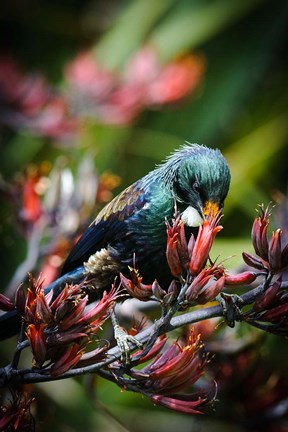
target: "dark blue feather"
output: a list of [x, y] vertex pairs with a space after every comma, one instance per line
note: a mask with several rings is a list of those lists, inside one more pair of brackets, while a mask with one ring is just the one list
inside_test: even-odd
[[144, 192], [141, 188], [141, 182], [139, 181], [130, 186], [116, 197], [99, 213], [94, 222], [89, 226], [72, 250], [67, 258], [62, 270], [62, 275], [72, 270], [87, 261], [90, 256], [96, 252], [109, 245], [113, 248], [126, 238], [129, 234], [129, 219], [143, 208], [149, 198], [149, 193], [144, 194]]

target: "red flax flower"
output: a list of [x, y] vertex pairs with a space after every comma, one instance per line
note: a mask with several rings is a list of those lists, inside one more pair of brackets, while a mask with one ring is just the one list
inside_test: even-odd
[[191, 254], [190, 259], [189, 270], [192, 275], [197, 275], [203, 268], [206, 264], [212, 245], [216, 235], [223, 227], [219, 223], [221, 216], [219, 212], [215, 217], [209, 216], [205, 219], [203, 223], [199, 228], [198, 234], [193, 248]]
[[221, 216], [219, 212], [216, 216], [208, 215], [204, 221], [202, 227], [200, 225], [196, 241], [192, 233], [188, 244], [185, 235], [184, 223], [178, 215], [172, 221], [172, 226], [167, 221], [167, 241], [166, 254], [168, 265], [173, 276], [178, 277], [182, 276], [184, 272], [188, 270], [190, 275], [187, 281], [188, 287], [185, 294], [185, 302], [190, 305], [196, 302], [203, 304], [215, 298], [223, 288], [225, 280], [225, 275], [223, 269], [213, 264], [205, 268], [214, 239], [216, 235], [222, 228], [219, 222]]
[[121, 272], [120, 275], [121, 284], [126, 291], [133, 297], [143, 301], [148, 300], [150, 299], [153, 294], [152, 289], [152, 285], [143, 284], [142, 282], [142, 278], [139, 273], [137, 269], [130, 267], [129, 267], [131, 279], [126, 278]]
[[205, 406], [208, 402], [208, 397], [204, 392], [188, 393], [180, 394], [176, 392], [184, 389], [191, 390], [191, 386], [203, 375], [203, 370], [207, 362], [207, 356], [203, 352], [203, 345], [198, 334], [191, 330], [185, 345], [176, 342], [171, 345], [162, 353], [157, 355], [153, 361], [140, 370], [131, 370], [130, 372], [132, 377], [137, 380], [137, 384], [139, 391], [150, 398], [154, 404], [161, 405], [180, 412], [192, 414], [200, 413], [199, 408]]
[[44, 331], [47, 326], [45, 324], [41, 324], [37, 326], [34, 324], [29, 324], [26, 331], [26, 335], [28, 340], [30, 344], [33, 355], [33, 366], [37, 367], [42, 365], [46, 361], [47, 348], [46, 337]]
[[0, 102], [1, 106], [0, 123], [17, 130], [27, 130], [31, 133], [40, 136], [46, 136], [65, 140], [69, 138], [73, 138], [78, 129], [77, 119], [71, 118], [68, 111], [68, 103], [65, 97], [56, 89], [49, 85], [47, 81], [43, 75], [39, 73], [26, 73], [11, 56], [0, 55]]
[[[30, 274], [30, 286], [27, 292], [25, 308], [23, 318], [24, 322], [27, 326], [26, 333], [27, 338], [30, 344], [33, 355], [33, 363], [34, 367], [42, 368], [47, 362], [51, 362], [51, 374], [54, 376], [61, 374], [77, 364], [85, 352], [92, 336], [96, 334], [100, 327], [107, 318], [110, 310], [119, 292], [114, 288], [108, 293], [104, 292], [100, 301], [89, 308], [86, 308], [88, 298], [81, 285], [70, 286], [66, 285], [59, 295], [53, 301], [53, 293], [52, 291], [46, 295], [43, 288], [43, 279], [34, 280]], [[93, 354], [99, 354], [104, 350], [100, 349]], [[24, 289], [20, 286], [19, 290]]]
[[[196, 302], [202, 304], [204, 304], [212, 300], [219, 294], [223, 287], [225, 283], [225, 275], [223, 275], [218, 278], [219, 274], [219, 268], [215, 265], [210, 266], [212, 267], [202, 269], [200, 273], [193, 279], [191, 283], [187, 289], [185, 296], [186, 301], [190, 304]], [[216, 280], [212, 279], [216, 278]]]
[[179, 215], [172, 222], [172, 226], [166, 221], [167, 231], [167, 240], [166, 255], [168, 264], [171, 272], [174, 277], [179, 277], [187, 267], [189, 262], [189, 256], [188, 247], [185, 234], [184, 224]]
[[23, 184], [22, 209], [20, 217], [22, 222], [28, 230], [39, 220], [42, 214], [42, 205], [39, 193], [37, 191], [37, 186], [41, 179], [39, 170], [32, 166], [27, 170], [27, 174]]
[[151, 47], [145, 46], [138, 51], [124, 67], [122, 71], [110, 71], [102, 67], [92, 51], [80, 53], [66, 69], [65, 75], [71, 97], [70, 104], [78, 116], [88, 116], [97, 118], [102, 122], [108, 124], [128, 124], [134, 121], [142, 111], [149, 107], [158, 107], [176, 102], [193, 93], [198, 86], [205, 71], [205, 61], [203, 57], [196, 55], [187, 55], [166, 65], [162, 65], [156, 51]]

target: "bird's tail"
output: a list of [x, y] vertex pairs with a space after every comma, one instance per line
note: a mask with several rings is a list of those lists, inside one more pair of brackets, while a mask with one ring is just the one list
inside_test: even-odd
[[[21, 318], [15, 309], [0, 315], [0, 341], [11, 337], [16, 335], [20, 332], [21, 324]], [[82, 266], [64, 275], [57, 279], [45, 288], [45, 294], [47, 294], [53, 289], [54, 293], [52, 298], [56, 298], [66, 284], [78, 283], [83, 280], [84, 268]]]

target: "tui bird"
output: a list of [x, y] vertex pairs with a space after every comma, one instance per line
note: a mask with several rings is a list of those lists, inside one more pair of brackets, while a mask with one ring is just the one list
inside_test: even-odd
[[[90, 225], [76, 244], [68, 256], [62, 270], [62, 276], [49, 286], [46, 291], [53, 289], [56, 296], [66, 282], [80, 283], [88, 273], [93, 273], [95, 290], [101, 292], [105, 289], [109, 289], [115, 278], [120, 272], [127, 274], [128, 266], [137, 266], [145, 283], [152, 283], [156, 278], [162, 287], [166, 287], [172, 278], [166, 259], [166, 232], [165, 219], [171, 220], [176, 208], [186, 226], [187, 234], [202, 224], [203, 220], [208, 213], [215, 214], [222, 209], [230, 184], [230, 172], [226, 161], [218, 149], [210, 149], [205, 146], [196, 144], [185, 144], [151, 172], [124, 190], [102, 209], [96, 218]], [[14, 311], [0, 316], [0, 339], [8, 338], [17, 331], [19, 319]]]

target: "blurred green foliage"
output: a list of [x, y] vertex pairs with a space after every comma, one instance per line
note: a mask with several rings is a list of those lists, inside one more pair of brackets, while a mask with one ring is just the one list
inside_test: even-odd
[[[147, 43], [155, 47], [163, 64], [189, 52], [200, 54], [205, 59], [206, 70], [200, 86], [190, 98], [174, 106], [146, 110], [133, 122], [124, 126], [107, 126], [91, 119], [83, 125], [79, 142], [62, 146], [51, 139], [33, 136], [26, 132], [2, 128], [0, 170], [5, 177], [10, 179], [30, 163], [37, 163], [47, 159], [53, 161], [61, 153], [69, 156], [72, 166], [76, 166], [79, 156], [92, 147], [96, 155], [95, 164], [100, 172], [108, 169], [122, 176], [122, 188], [143, 175], [168, 154], [186, 140], [220, 148], [226, 156], [231, 168], [232, 180], [231, 190], [226, 202], [223, 234], [217, 250], [223, 256], [239, 254], [233, 264], [239, 264], [240, 252], [246, 247], [255, 208], [258, 203], [278, 199], [280, 192], [285, 194], [287, 186], [288, 111], [287, 60], [288, 32], [288, 2], [284, 0], [240, 0], [129, 0], [32, 0], [10, 1], [1, 1], [0, 28], [0, 50], [14, 54], [30, 71], [39, 70], [51, 81], [64, 88], [63, 68], [82, 48], [92, 48], [102, 65], [112, 70], [120, 70], [137, 50]], [[125, 430], [114, 424], [88, 402], [80, 383], [68, 382], [39, 385], [38, 390], [42, 396], [38, 408], [43, 420], [42, 431], [116, 431]], [[172, 431], [181, 424], [182, 430], [239, 431], [238, 425], [209, 422], [209, 418], [203, 421], [152, 407], [149, 403], [128, 393], [120, 393], [105, 382], [100, 382], [97, 390], [100, 400], [133, 430], [144, 431]], [[1, 198], [1, 262], [5, 272], [2, 280], [7, 281], [25, 254], [25, 246], [17, 233], [13, 232], [13, 220], [9, 215], [9, 206]]]

